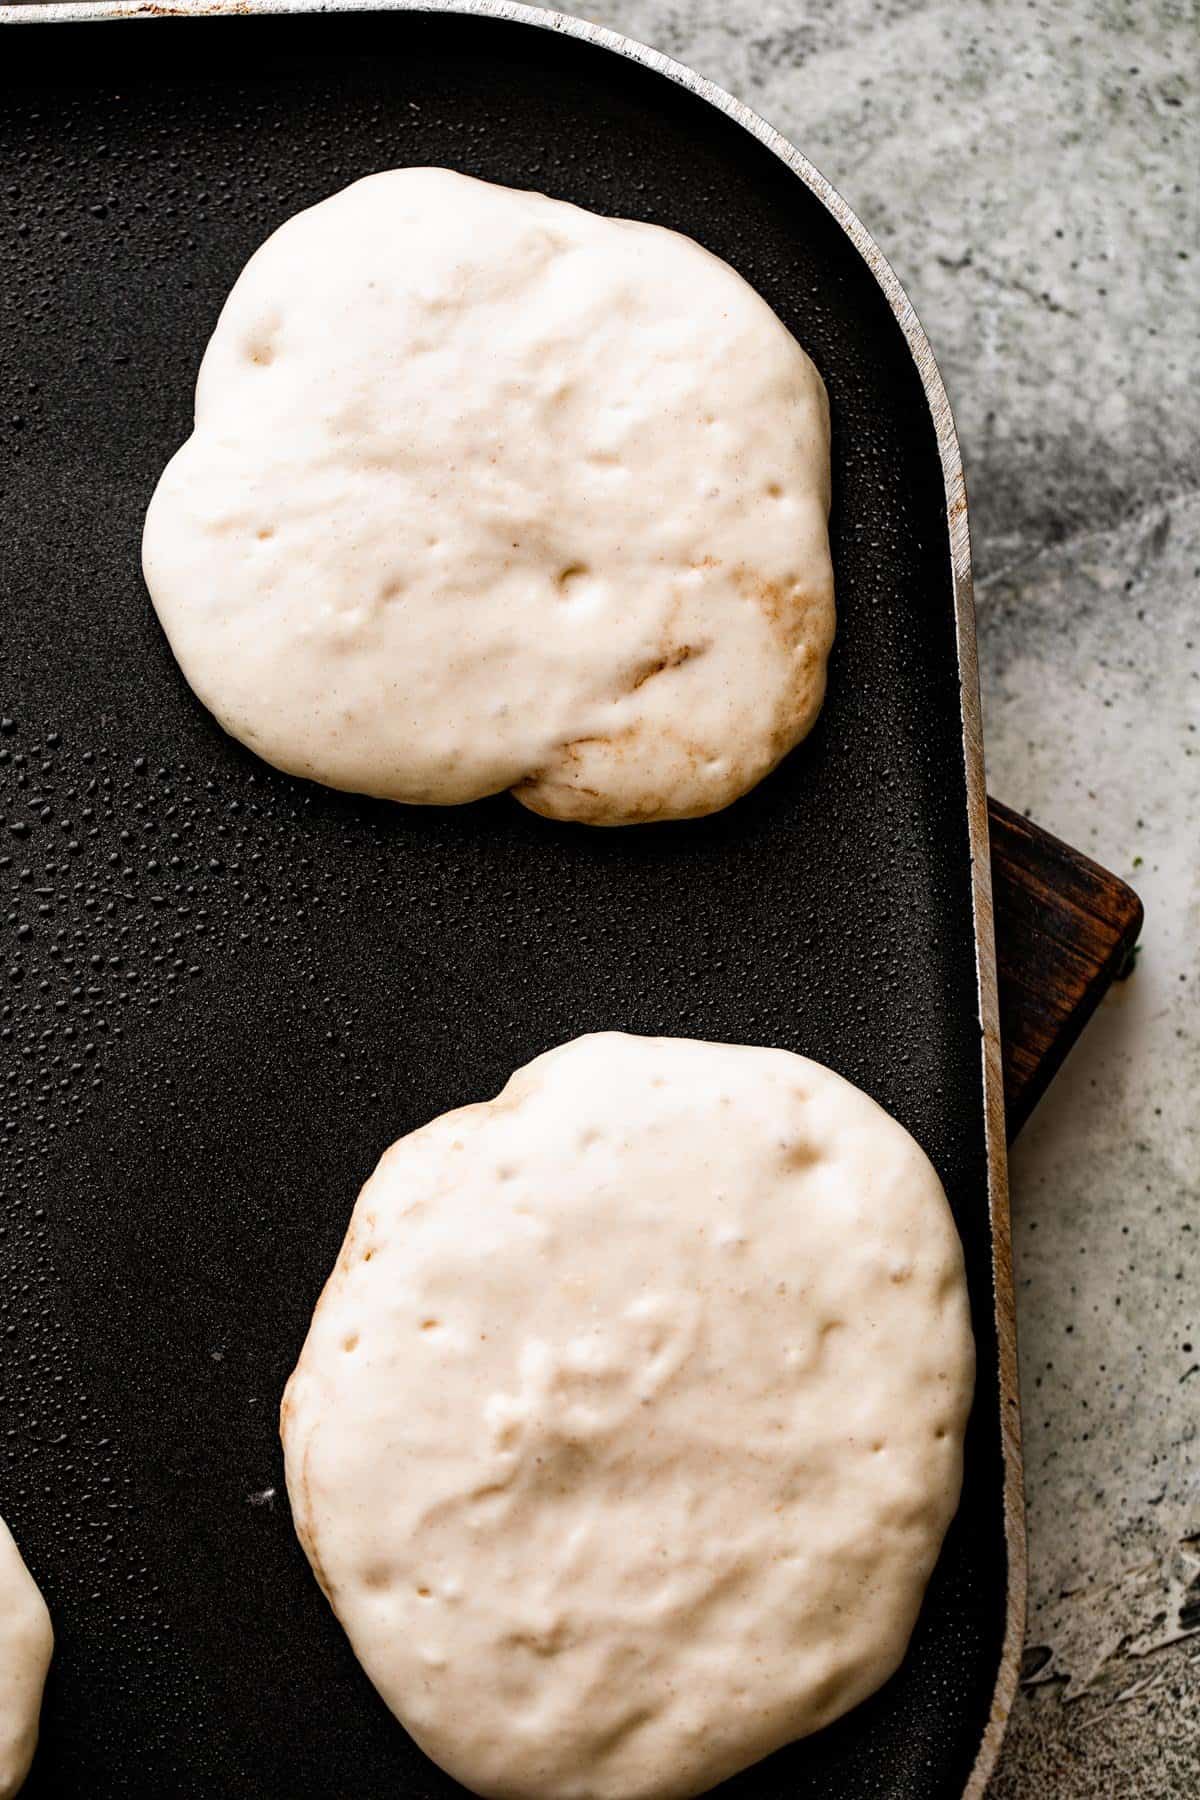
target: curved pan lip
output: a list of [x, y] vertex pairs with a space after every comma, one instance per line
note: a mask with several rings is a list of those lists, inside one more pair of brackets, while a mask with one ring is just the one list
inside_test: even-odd
[[966, 494], [960, 448], [945, 386], [917, 314], [889, 263], [856, 214], [817, 169], [767, 121], [721, 88], [668, 56], [612, 30], [565, 14], [504, 0], [185, 0], [179, 4], [144, 4], [142, 0], [86, 0], [73, 4], [0, 5], [0, 25], [110, 21], [168, 16], [273, 15], [346, 12], [400, 12], [458, 14], [507, 21], [569, 36], [628, 59], [681, 86], [736, 122], [772, 152], [823, 204], [868, 264], [905, 336], [930, 407], [942, 465], [954, 591], [964, 754], [966, 770], [977, 980], [983, 1052], [983, 1086], [1004, 1477], [1004, 1505], [1008, 1566], [1006, 1626], [990, 1714], [962, 1800], [981, 1800], [996, 1762], [1016, 1690], [1025, 1617], [1027, 1575], [1010, 1223], [982, 729]]

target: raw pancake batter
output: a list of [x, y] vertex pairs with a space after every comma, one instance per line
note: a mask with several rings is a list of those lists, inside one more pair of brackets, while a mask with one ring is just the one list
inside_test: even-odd
[[450, 1113], [392, 1145], [364, 1189], [282, 1405], [288, 1490], [301, 1542], [370, 1679], [422, 1748], [470, 1789], [498, 1800], [657, 1800], [698, 1793], [792, 1739], [819, 1729], [877, 1689], [901, 1660], [958, 1494], [974, 1362], [960, 1245], [938, 1177], [914, 1140], [867, 1096], [825, 1068], [782, 1051], [607, 1034], [572, 1041], [518, 1071], [495, 1101]]
[[534, 811], [601, 824], [708, 814], [754, 786], [810, 729], [821, 705], [834, 619], [828, 538], [829, 432], [826, 393], [814, 365], [763, 300], [728, 266], [686, 237], [432, 168], [372, 175], [289, 221], [253, 256], [230, 293], [199, 372], [193, 434], [165, 470], [146, 517], [142, 560], [154, 604], [187, 680], [227, 730], [279, 767], [336, 787], [413, 803], [459, 803], [510, 788]]

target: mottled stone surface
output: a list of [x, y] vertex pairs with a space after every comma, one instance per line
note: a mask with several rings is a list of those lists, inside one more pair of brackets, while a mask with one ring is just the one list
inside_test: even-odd
[[677, 56], [750, 102], [804, 150], [865, 219], [905, 283], [933, 342], [961, 427], [971, 503], [991, 790], [1132, 880], [1147, 903], [1147, 927], [1135, 974], [1109, 998], [1024, 1135], [1012, 1163], [1031, 1548], [1030, 1684], [1018, 1700], [995, 1789], [998, 1800], [1200, 1794], [1200, 1639], [1182, 1635], [1200, 1626], [1200, 1108], [1200, 369], [1197, 72], [1200, 21], [1194, 4], [983, 0], [606, 0], [600, 20]]

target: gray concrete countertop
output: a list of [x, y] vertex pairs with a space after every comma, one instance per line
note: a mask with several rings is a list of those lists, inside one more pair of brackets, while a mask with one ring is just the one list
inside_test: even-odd
[[1106, 1002], [1020, 1141], [1011, 1163], [1032, 1571], [1026, 1676], [994, 1787], [997, 1800], [1200, 1794], [1200, 1595], [1200, 1110], [1200, 407], [1200, 138], [1196, 129], [1197, 11], [1187, 0], [1027, 0], [607, 0], [593, 17], [684, 60], [761, 111], [839, 188], [880, 242], [918, 309], [947, 382], [963, 442], [972, 519], [990, 790], [1127, 877], [1144, 896], [1148, 922], [1135, 972]]

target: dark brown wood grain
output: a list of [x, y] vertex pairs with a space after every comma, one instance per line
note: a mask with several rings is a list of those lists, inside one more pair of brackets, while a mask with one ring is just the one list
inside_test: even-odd
[[1143, 922], [1143, 907], [1133, 889], [1098, 864], [995, 800], [988, 800], [999, 1000], [1008, 1138], [1020, 1130], [1108, 987], [1125, 968]]

